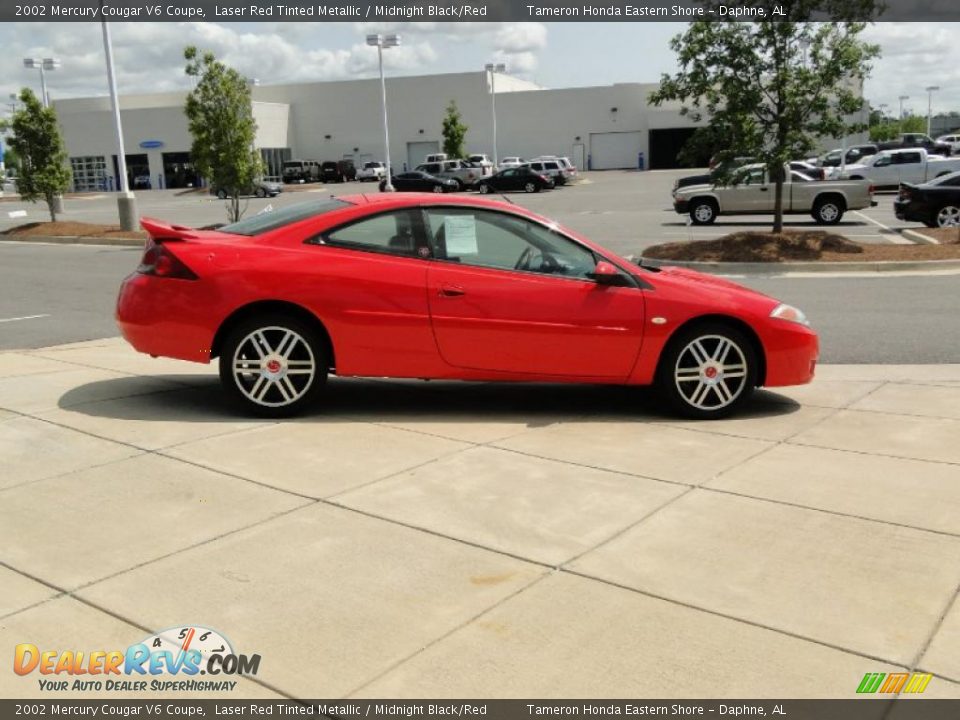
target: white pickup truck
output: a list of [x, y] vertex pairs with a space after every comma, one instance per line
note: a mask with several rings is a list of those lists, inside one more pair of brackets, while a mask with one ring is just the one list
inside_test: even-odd
[[861, 179], [868, 180], [878, 187], [895, 187], [902, 183], [920, 184], [960, 169], [960, 157], [950, 158], [928, 154], [922, 147], [912, 149], [899, 149], [882, 151], [856, 164], [848, 165], [844, 168], [835, 168], [831, 174], [831, 178], [856, 180]]
[[[770, 180], [763, 164], [751, 164], [737, 170], [728, 185], [691, 185], [677, 189], [674, 198], [674, 210], [680, 214], [689, 214], [692, 223], [700, 225], [713, 223], [719, 215], [773, 214], [775, 201], [775, 183]], [[837, 224], [847, 210], [858, 210], [877, 205], [872, 196], [873, 189], [870, 183], [863, 181], [817, 181], [802, 173], [785, 168], [785, 180], [783, 187], [782, 206], [785, 214], [809, 214], [820, 224]]]

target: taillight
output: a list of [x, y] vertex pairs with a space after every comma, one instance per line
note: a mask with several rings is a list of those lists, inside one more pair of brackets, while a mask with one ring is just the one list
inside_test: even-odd
[[869, 195], [873, 195], [875, 191], [875, 186], [871, 183], [868, 188], [868, 193]]
[[141, 274], [173, 279], [194, 280], [198, 279], [196, 274], [189, 268], [163, 244], [150, 239], [147, 245], [137, 272]]

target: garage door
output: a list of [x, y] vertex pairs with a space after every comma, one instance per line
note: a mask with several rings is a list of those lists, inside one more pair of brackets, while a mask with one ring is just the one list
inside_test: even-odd
[[638, 168], [638, 155], [643, 149], [643, 134], [639, 132], [615, 132], [613, 133], [595, 133], [590, 135], [590, 168], [594, 170]]
[[439, 153], [439, 143], [436, 141], [428, 141], [424, 142], [407, 142], [407, 161], [408, 169], [410, 170], [423, 163], [427, 155], [432, 154]]

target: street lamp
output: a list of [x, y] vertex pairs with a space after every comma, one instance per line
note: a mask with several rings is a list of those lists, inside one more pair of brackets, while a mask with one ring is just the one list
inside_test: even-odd
[[53, 58], [25, 58], [23, 61], [23, 67], [30, 69], [39, 69], [40, 73], [42, 95], [41, 99], [44, 108], [48, 107], [49, 101], [45, 79], [45, 71], [58, 69], [61, 65], [61, 60]]
[[898, 96], [899, 104], [899, 112], [898, 121], [902, 123], [903, 117], [903, 101], [909, 99], [909, 96], [903, 95]]
[[492, 113], [492, 122], [493, 156], [494, 170], [499, 167], [498, 159], [497, 140], [497, 126], [495, 96], [495, 77], [496, 73], [506, 73], [506, 65], [502, 63], [495, 64], [489, 63], [485, 65], [485, 70], [489, 76]]
[[129, 189], [120, 111], [117, 91], [116, 78], [114, 70], [112, 45], [109, 25], [104, 19], [101, 23], [107, 70], [109, 88], [111, 100], [118, 153], [118, 172], [119, 176], [118, 199], [118, 209], [121, 228], [128, 231], [136, 229], [138, 217], [135, 196]]
[[380, 75], [382, 100], [386, 175], [384, 190], [388, 192], [395, 191], [392, 182], [392, 173], [390, 157], [387, 104], [383, 63], [383, 49], [400, 46], [400, 36], [395, 34], [386, 35], [372, 34], [366, 37], [366, 45], [376, 46], [378, 50], [379, 70]]
[[934, 91], [940, 90], [940, 86], [929, 86], [924, 89], [928, 94], [928, 103], [927, 126], [927, 135], [931, 135], [932, 104], [932, 95]]

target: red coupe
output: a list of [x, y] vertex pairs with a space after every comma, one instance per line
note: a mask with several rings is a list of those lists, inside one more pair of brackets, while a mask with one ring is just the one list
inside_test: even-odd
[[121, 286], [116, 316], [123, 335], [139, 352], [205, 363], [219, 357], [220, 377], [226, 392], [255, 414], [277, 417], [299, 412], [319, 395], [329, 372], [344, 376], [655, 385], [671, 408], [690, 417], [725, 417], [747, 400], [754, 387], [805, 384], [813, 378], [819, 343], [801, 311], [728, 281], [684, 269], [643, 267], [621, 258], [569, 230], [517, 206], [483, 198], [426, 194], [383, 194], [322, 199], [271, 210], [209, 232], [144, 218], [142, 225], [150, 234], [140, 266]]

